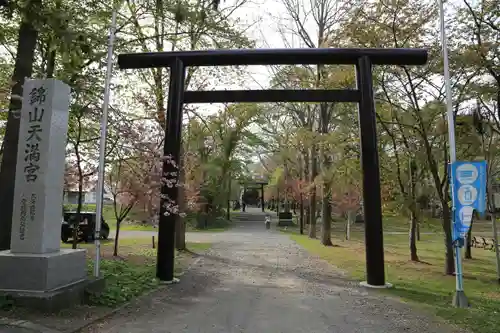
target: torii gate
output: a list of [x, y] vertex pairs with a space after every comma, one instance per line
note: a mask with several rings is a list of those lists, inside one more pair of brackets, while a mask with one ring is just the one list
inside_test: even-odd
[[[278, 102], [345, 102], [358, 104], [359, 124], [363, 178], [363, 193], [365, 230], [366, 264], [366, 286], [381, 287], [386, 286], [385, 276], [380, 181], [376, 127], [376, 118], [373, 88], [372, 65], [425, 65], [429, 54], [423, 49], [307, 48], [305, 49], [261, 49], [207, 50], [125, 54], [118, 55], [118, 64], [121, 69], [129, 69], [170, 67], [170, 71], [165, 138], [164, 143], [164, 156], [171, 156], [176, 163], [180, 157], [183, 104], [192, 103]], [[298, 64], [309, 64], [352, 65], [356, 67], [357, 89], [271, 90], [185, 91], [185, 74], [187, 66], [234, 66], [257, 65], [295, 65]], [[158, 237], [157, 268], [157, 277], [167, 283], [174, 282], [175, 236], [175, 224], [176, 216], [172, 214], [165, 215], [167, 200], [178, 200], [178, 187], [163, 184]], [[175, 166], [164, 158], [163, 173], [169, 182], [178, 182], [178, 173]]]
[[246, 185], [250, 184], [254, 184], [258, 186], [257, 188], [259, 188], [261, 193], [260, 197], [261, 207], [262, 212], [265, 212], [264, 197], [264, 186], [269, 184], [268, 183], [267, 181], [240, 181], [240, 185], [243, 185], [243, 190], [240, 199], [242, 202], [244, 193], [248, 188], [254, 188]]

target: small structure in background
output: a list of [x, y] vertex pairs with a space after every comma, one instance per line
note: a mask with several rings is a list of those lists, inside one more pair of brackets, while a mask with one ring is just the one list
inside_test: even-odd
[[[84, 184], [83, 189], [82, 196], [82, 204], [86, 205], [91, 204], [96, 204], [97, 200], [97, 185], [93, 182]], [[78, 204], [78, 199], [79, 195], [78, 184], [71, 184], [70, 186], [66, 185], [64, 192], [64, 204], [70, 204], [74, 205]], [[113, 196], [109, 186], [105, 183], [103, 193], [103, 203], [113, 203]]]
[[288, 211], [289, 212], [284, 211], [286, 212], [279, 212], [278, 215], [278, 226], [292, 226], [294, 225], [293, 220], [293, 216], [292, 212]]
[[[246, 205], [255, 205], [261, 208], [262, 212], [265, 212], [264, 191], [264, 186], [268, 185], [268, 181], [263, 178], [264, 177], [260, 177], [256, 180], [240, 180], [240, 185], [242, 186], [241, 199], [241, 203], [243, 213]], [[260, 190], [260, 195], [258, 194], [257, 190]]]

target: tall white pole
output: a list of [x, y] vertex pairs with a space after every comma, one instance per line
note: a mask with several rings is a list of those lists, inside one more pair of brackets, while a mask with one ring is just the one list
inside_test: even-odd
[[[448, 48], [445, 27], [444, 0], [438, 0], [439, 4], [440, 24], [441, 39], [443, 58], [444, 76], [446, 100], [447, 117], [448, 125], [449, 145], [450, 165], [456, 161], [456, 152], [455, 129], [454, 118], [451, 83], [449, 69]], [[463, 286], [462, 264], [461, 251], [458, 242], [454, 245], [455, 259], [456, 291], [453, 301], [453, 304], [458, 307], [468, 307], [468, 301], [464, 293]], [[455, 223], [455, 209], [456, 205], [454, 197], [454, 176], [452, 172], [450, 176], [450, 184], [452, 196], [452, 222]]]
[[455, 132], [454, 117], [452, 99], [451, 80], [450, 82], [449, 63], [448, 55], [447, 38], [445, 28], [445, 22], [444, 13], [443, 0], [439, 0], [440, 10], [440, 25], [442, 48], [443, 57], [444, 75], [446, 103], [448, 125], [449, 143], [449, 148], [450, 162], [452, 163], [456, 161], [456, 153]]
[[97, 188], [96, 193], [96, 213], [95, 236], [95, 253], [94, 276], [99, 278], [100, 272], [100, 236], [102, 213], [105, 166], [105, 154], [107, 134], [108, 112], [108, 108], [110, 96], [110, 85], [113, 63], [113, 47], [115, 36], [117, 10], [115, 6], [112, 13], [112, 18], [109, 35], [107, 59], [107, 68], [103, 101], [101, 122], [100, 145]]

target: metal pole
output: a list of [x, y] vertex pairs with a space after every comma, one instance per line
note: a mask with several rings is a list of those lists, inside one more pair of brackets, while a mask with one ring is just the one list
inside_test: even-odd
[[[494, 241], [496, 262], [497, 280], [500, 285], [500, 251], [498, 243], [498, 237], [496, 221], [497, 205], [496, 206], [495, 194], [493, 191], [493, 181], [491, 175], [491, 166], [487, 165], [487, 192], [488, 204], [492, 226], [493, 239]], [[486, 152], [485, 142], [483, 133], [481, 133], [482, 145], [483, 152], [485, 155], [485, 160], [489, 157]], [[478, 104], [477, 108], [480, 109], [480, 105]]]
[[[179, 282], [174, 276], [175, 250], [175, 230], [176, 214], [168, 210], [167, 206], [172, 204], [177, 205], [179, 197], [177, 184], [179, 171], [176, 166], [179, 165], [181, 146], [182, 115], [185, 75], [185, 67], [183, 63], [180, 59], [176, 58], [170, 66], [170, 79], [168, 95], [166, 127], [164, 145], [163, 173], [162, 177], [167, 178], [162, 183], [161, 193], [158, 237], [157, 266], [157, 277], [162, 281], [169, 283]], [[176, 164], [175, 166], [170, 162], [169, 158]]]
[[[490, 203], [490, 216], [492, 224], [492, 230], [495, 249], [496, 262], [497, 276], [497, 281], [500, 285], [500, 251], [498, 243], [498, 235], [496, 221], [496, 210], [497, 208], [495, 202], [495, 196], [493, 192], [492, 188], [491, 180], [488, 179], [487, 184], [488, 182], [487, 192], [488, 190], [488, 196]], [[490, 174], [488, 171], [488, 175]]]
[[496, 222], [496, 212], [495, 212], [491, 214], [492, 225], [492, 229], [494, 242], [496, 259], [497, 277], [497, 281], [500, 285], [500, 251], [498, 241], [498, 234]]
[[110, 85], [113, 62], [113, 46], [115, 37], [117, 9], [114, 7], [112, 14], [112, 18], [109, 35], [107, 59], [107, 68], [103, 101], [101, 123], [100, 148], [98, 170], [98, 179], [96, 193], [96, 216], [94, 240], [95, 242], [95, 252], [94, 275], [95, 277], [99, 277], [100, 271], [100, 236], [102, 213], [103, 192], [104, 186], [105, 164], [105, 156], [107, 132], [108, 114], [108, 108], [110, 96]]
[[[489, 164], [487, 167], [487, 192], [488, 204], [492, 226], [492, 231], [494, 243], [495, 249], [494, 247], [496, 260], [497, 281], [500, 285], [500, 251], [498, 243], [498, 237], [496, 221], [497, 205], [496, 206], [495, 194], [493, 191], [493, 181], [491, 177], [491, 167]], [[483, 152], [485, 155], [485, 160], [489, 157], [486, 152], [485, 142], [483, 133], [481, 133], [482, 145]], [[479, 113], [480, 107], [479, 102], [477, 106]]]
[[[495, 194], [493, 191], [493, 181], [491, 175], [492, 172], [489, 164], [486, 169], [487, 175], [487, 188], [488, 210], [490, 213], [490, 217], [492, 224], [492, 234], [494, 242], [494, 246], [496, 261], [497, 281], [500, 285], [500, 251], [498, 243], [498, 237], [496, 221], [497, 205], [496, 206]], [[484, 133], [481, 133], [482, 149], [486, 161], [490, 156], [486, 152]], [[480, 104], [477, 100], [477, 112], [480, 113]]]
[[[450, 164], [454, 163], [456, 160], [456, 149], [455, 132], [454, 117], [451, 85], [449, 69], [449, 65], [447, 41], [445, 28], [444, 5], [442, 0], [438, 0], [439, 4], [440, 24], [440, 28], [442, 48], [444, 73], [444, 78], [446, 97], [446, 102], [449, 142], [449, 146]], [[462, 261], [460, 248], [458, 242], [454, 243], [455, 261], [456, 291], [453, 300], [453, 304], [457, 307], [468, 307], [468, 301], [464, 293], [463, 288]], [[452, 172], [450, 179], [450, 185], [452, 197], [452, 210], [451, 214], [453, 225], [455, 222], [455, 210], [456, 204], [454, 198], [454, 175]]]
[[365, 230], [366, 261], [367, 281], [361, 284], [370, 287], [390, 287], [390, 284], [386, 284], [385, 277], [382, 219], [380, 179], [378, 151], [377, 141], [375, 108], [373, 91], [372, 65], [369, 57], [360, 58], [356, 67], [356, 71], [357, 87], [360, 92], [361, 97], [358, 112], [361, 147], [361, 159], [363, 174], [363, 199]]

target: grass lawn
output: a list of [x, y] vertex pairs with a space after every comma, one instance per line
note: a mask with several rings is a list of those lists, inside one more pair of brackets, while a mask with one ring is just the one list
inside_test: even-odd
[[[116, 219], [113, 205], [108, 204], [104, 204], [102, 209], [104, 219], [109, 226], [111, 230], [116, 230]], [[142, 231], [157, 231], [157, 229], [151, 225], [146, 225], [138, 223], [131, 222], [127, 222], [123, 221], [121, 225], [121, 230]], [[92, 212], [96, 210], [95, 204], [82, 205], [82, 211], [90, 211]], [[130, 212], [128, 218], [134, 220], [137, 214], [136, 212]], [[78, 205], [65, 205], [68, 209], [76, 210]]]
[[[385, 215], [383, 218], [383, 223], [384, 231], [395, 231], [408, 232], [409, 223], [407, 218], [401, 216], [393, 215]], [[436, 218], [424, 218], [420, 225], [421, 232], [431, 232], [442, 233], [442, 227], [441, 220]], [[477, 233], [483, 233], [490, 234], [492, 229], [491, 225], [491, 221], [479, 220], [474, 222], [472, 230]], [[359, 225], [363, 225], [362, 223]]]
[[[91, 298], [91, 304], [109, 307], [115, 307], [157, 287], [159, 283], [155, 276], [156, 264], [156, 250], [152, 246], [152, 242], [151, 238], [139, 238], [135, 239], [122, 239], [119, 244], [118, 257], [113, 257], [113, 241], [103, 242], [101, 248], [102, 259], [101, 264], [102, 273], [106, 280], [106, 287], [104, 292]], [[178, 252], [176, 255], [176, 275], [181, 275], [192, 257], [194, 253], [206, 250], [210, 247], [210, 243], [188, 243], [187, 247], [191, 252]], [[88, 250], [88, 263], [89, 275], [92, 274], [93, 265], [95, 254], [94, 243], [87, 244], [79, 244], [78, 248], [84, 248]], [[71, 244], [61, 244], [65, 248], [71, 248]]]
[[[158, 228], [151, 225], [145, 225], [132, 223], [128, 223], [122, 222], [121, 225], [120, 230], [123, 231], [158, 231]], [[116, 221], [111, 221], [115, 223], [109, 225], [111, 230], [116, 230]]]
[[[406, 233], [408, 232], [409, 225], [408, 218], [390, 214], [386, 214], [383, 218], [383, 230], [387, 232]], [[421, 233], [431, 233], [442, 234], [442, 229], [441, 220], [434, 218], [423, 218], [423, 220], [420, 224], [420, 229]], [[474, 222], [472, 230], [473, 234], [486, 237], [491, 237], [492, 228], [491, 221], [480, 220]], [[334, 219], [332, 223], [332, 229], [334, 233], [342, 233], [345, 229], [345, 220], [339, 217]], [[354, 223], [351, 227], [352, 232], [362, 232], [364, 228], [364, 222]], [[321, 221], [318, 217], [317, 224], [318, 233], [321, 229]], [[299, 224], [298, 215], [294, 215], [294, 223]]]
[[[431, 234], [422, 235], [421, 241], [417, 242], [418, 254], [421, 262], [409, 262], [408, 237], [405, 235], [394, 235], [386, 234], [384, 238], [387, 281], [394, 284], [394, 288], [382, 291], [419, 305], [440, 317], [467, 328], [476, 333], [498, 333], [500, 329], [500, 287], [496, 280], [495, 252], [479, 249], [472, 249], [473, 260], [464, 260], [464, 289], [472, 305], [471, 309], [457, 309], [451, 306], [452, 297], [455, 289], [455, 276], [444, 276], [444, 251], [441, 233]], [[365, 252], [362, 232], [353, 232], [351, 241], [344, 241], [341, 233], [335, 232], [333, 236], [334, 247], [323, 247], [317, 239], [310, 239], [306, 236], [299, 235], [295, 229], [288, 229], [291, 238], [311, 253], [319, 256], [335, 266], [348, 272], [356, 280], [365, 280]]]

